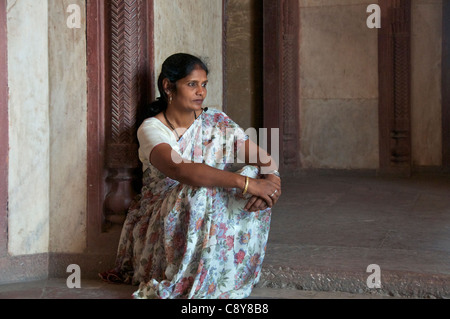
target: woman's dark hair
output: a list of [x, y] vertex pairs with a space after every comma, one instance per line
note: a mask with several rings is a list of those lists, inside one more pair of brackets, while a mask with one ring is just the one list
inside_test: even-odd
[[158, 89], [160, 96], [157, 100], [151, 103], [146, 109], [144, 113], [144, 118], [153, 117], [166, 109], [168, 105], [168, 97], [163, 87], [163, 80], [167, 78], [171, 82], [172, 89], [176, 91], [176, 82], [179, 80], [184, 78], [190, 74], [195, 68], [199, 67], [205, 71], [208, 76], [209, 71], [208, 68], [204, 62], [199, 58], [189, 54], [183, 53], [177, 53], [167, 58], [163, 64], [161, 72], [158, 79]]

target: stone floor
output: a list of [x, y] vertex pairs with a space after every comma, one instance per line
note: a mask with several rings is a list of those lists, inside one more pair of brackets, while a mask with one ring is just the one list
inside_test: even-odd
[[[450, 174], [416, 174], [409, 178], [378, 177], [374, 174], [320, 173], [284, 177], [283, 200], [274, 210], [261, 287], [286, 287], [317, 291], [335, 291], [419, 298], [450, 298]], [[379, 265], [381, 277], [381, 289], [368, 289], [367, 280], [372, 273], [367, 272], [368, 265]]]
[[[417, 174], [409, 178], [378, 177], [371, 173], [340, 173], [324, 171], [283, 177], [283, 198], [273, 210], [271, 231], [260, 282], [249, 299], [331, 299], [450, 298], [450, 174]], [[0, 286], [0, 299], [12, 298], [57, 299], [61, 298], [96, 299], [128, 299], [135, 288], [130, 286], [107, 284], [99, 280], [82, 281], [82, 289], [68, 289], [64, 279], [51, 279], [44, 281], [4, 285]], [[373, 273], [368, 271], [368, 265], [379, 265], [381, 288], [368, 288], [367, 279]]]
[[[80, 289], [74, 288], [70, 290], [67, 286], [66, 279], [47, 279], [49, 280], [0, 285], [0, 299], [132, 299], [132, 294], [136, 289], [136, 287], [128, 285], [106, 283], [100, 280], [82, 280]], [[364, 294], [356, 294], [341, 292], [317, 291], [308, 291], [286, 288], [282, 289], [278, 288], [255, 288], [249, 299], [379, 299], [392, 298], [387, 296]]]

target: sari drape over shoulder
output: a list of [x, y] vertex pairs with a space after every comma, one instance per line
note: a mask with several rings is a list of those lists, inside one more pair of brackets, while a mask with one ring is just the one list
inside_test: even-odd
[[[239, 299], [248, 297], [259, 279], [269, 233], [271, 214], [271, 209], [254, 212], [245, 212], [244, 208], [250, 196], [242, 194], [241, 189], [228, 189], [216, 187], [193, 187], [169, 178], [150, 164], [144, 171], [142, 191], [130, 208], [121, 234], [116, 261], [116, 270], [125, 281], [139, 286], [138, 290], [133, 294], [133, 298], [161, 298], [165, 299], [184, 298], [210, 299], [225, 298]], [[222, 170], [234, 171], [240, 174], [254, 178], [260, 178], [258, 167], [238, 163], [237, 152], [248, 138], [242, 129], [223, 112], [210, 109], [199, 116], [178, 141], [168, 142], [182, 158], [198, 163], [203, 163]]]

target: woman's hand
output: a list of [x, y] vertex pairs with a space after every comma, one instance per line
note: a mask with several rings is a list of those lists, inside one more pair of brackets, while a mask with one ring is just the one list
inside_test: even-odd
[[248, 211], [254, 211], [263, 210], [268, 207], [272, 207], [276, 204], [278, 200], [281, 195], [281, 179], [274, 175], [268, 175], [263, 179], [250, 179], [248, 189], [248, 193], [255, 195], [250, 198], [244, 209]]
[[247, 204], [244, 209], [249, 212], [254, 212], [267, 209], [268, 207], [267, 203], [261, 198], [260, 198], [256, 196], [252, 196]]

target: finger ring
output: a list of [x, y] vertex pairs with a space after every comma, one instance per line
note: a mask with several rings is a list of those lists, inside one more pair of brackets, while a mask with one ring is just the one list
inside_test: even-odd
[[274, 193], [269, 196], [272, 197], [274, 196], [276, 192], [274, 192]]

